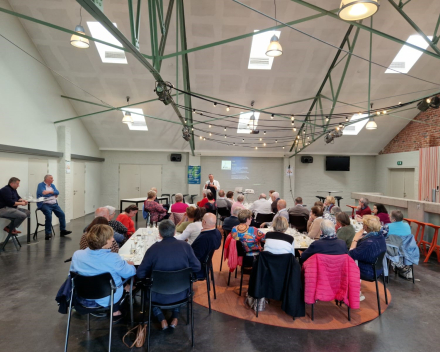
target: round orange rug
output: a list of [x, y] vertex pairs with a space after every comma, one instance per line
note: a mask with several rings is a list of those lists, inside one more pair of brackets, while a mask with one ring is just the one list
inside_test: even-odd
[[[249, 275], [244, 275], [243, 280], [243, 288], [241, 297], [238, 295], [240, 282], [240, 269], [238, 269], [238, 274], [236, 280], [233, 272], [231, 275], [231, 280], [229, 288], [227, 284], [229, 269], [226, 262], [223, 262], [222, 271], [219, 273], [221, 251], [216, 250], [213, 260], [217, 299], [214, 299], [213, 291], [211, 289], [211, 306], [213, 310], [239, 318], [264, 324], [296, 329], [324, 330], [341, 329], [356, 326], [374, 319], [378, 317], [378, 311], [375, 286], [374, 282], [372, 283], [363, 281], [361, 287], [362, 292], [366, 299], [360, 303], [360, 309], [355, 310], [351, 309], [351, 322], [348, 321], [347, 308], [343, 303], [342, 307], [336, 306], [335, 302], [317, 302], [315, 306], [314, 322], [310, 319], [311, 311], [311, 306], [306, 304], [306, 316], [294, 320], [281, 309], [281, 302], [271, 300], [266, 306], [265, 311], [259, 313], [258, 319], [254, 313], [245, 303], [245, 298], [249, 279]], [[208, 299], [206, 291], [206, 281], [195, 283], [194, 288], [195, 295], [194, 302], [208, 308]], [[387, 308], [385, 302], [384, 289], [383, 284], [379, 282], [381, 312], [383, 313]], [[391, 301], [391, 293], [387, 290], [389, 304]]]

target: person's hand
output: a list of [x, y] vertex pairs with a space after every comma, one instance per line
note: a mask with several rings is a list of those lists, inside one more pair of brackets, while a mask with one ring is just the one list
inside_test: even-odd
[[315, 214], [311, 212], [310, 215], [309, 219], [313, 221], [314, 220], [316, 219], [316, 215]]
[[130, 261], [128, 261], [126, 262], [130, 265], [133, 265], [134, 267], [134, 262]]
[[354, 240], [358, 241], [363, 235], [364, 231], [363, 227], [362, 229], [358, 231], [355, 235], [353, 239]]
[[46, 191], [46, 190], [41, 193], [44, 195], [49, 194], [49, 191]]
[[264, 228], [266, 223], [265, 222], [261, 224], [260, 227], [260, 228]]
[[23, 205], [27, 205], [29, 203], [25, 200], [21, 201], [23, 202]]

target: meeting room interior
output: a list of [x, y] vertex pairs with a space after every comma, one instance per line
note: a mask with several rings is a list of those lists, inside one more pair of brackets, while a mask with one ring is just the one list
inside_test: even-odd
[[440, 344], [437, 301], [440, 281], [440, 1], [416, 0], [0, 0], [0, 279], [0, 351], [24, 351], [348, 351], [352, 352], [435, 351]]

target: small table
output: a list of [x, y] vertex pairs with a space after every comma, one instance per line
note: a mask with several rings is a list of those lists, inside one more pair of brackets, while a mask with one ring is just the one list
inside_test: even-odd
[[322, 191], [316, 191], [319, 192], [328, 192], [328, 193], [330, 197], [331, 193], [342, 193], [342, 191], [326, 191], [320, 190]]
[[[120, 200], [120, 213], [122, 213], [122, 205], [124, 202], [127, 203], [135, 203], [138, 208], [139, 208], [138, 205], [139, 203], [143, 203], [149, 198], [147, 197], [143, 197], [139, 198], [123, 199]], [[139, 210], [136, 214], [135, 219], [135, 228], [137, 227], [138, 217]]]

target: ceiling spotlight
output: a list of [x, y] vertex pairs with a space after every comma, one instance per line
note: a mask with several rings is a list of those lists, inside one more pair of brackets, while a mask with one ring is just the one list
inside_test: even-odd
[[275, 118], [274, 117], [274, 114], [271, 114], [271, 119]]
[[374, 119], [374, 117], [370, 117], [370, 118], [367, 124], [366, 125], [366, 129], [369, 130], [373, 130], [377, 129], [377, 125]]
[[[71, 37], [70, 42], [72, 46], [79, 48], [89, 48], [89, 40], [86, 38], [73, 34]], [[85, 35], [85, 31], [83, 27], [81, 26], [82, 18], [81, 14], [82, 6], [80, 9], [80, 24], [75, 27], [75, 32], [80, 34]]]
[[209, 128], [211, 128], [212, 127], [210, 123]]
[[340, 6], [339, 10], [338, 15], [342, 20], [349, 21], [355, 21], [367, 18], [375, 14], [378, 10], [380, 5], [378, 0], [342, 0]]
[[230, 107], [228, 106], [227, 105], [226, 111], [230, 111]]
[[431, 103], [428, 105], [432, 108], [438, 109], [440, 106], [440, 98], [436, 96], [431, 99]]
[[213, 106], [216, 107], [217, 105], [216, 101], [215, 103], [214, 101]]

